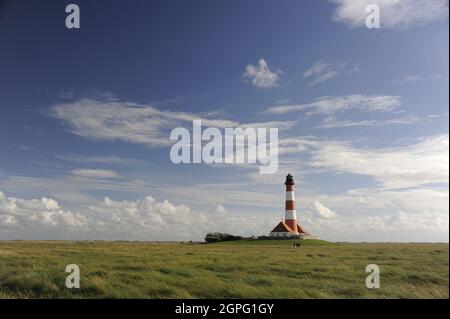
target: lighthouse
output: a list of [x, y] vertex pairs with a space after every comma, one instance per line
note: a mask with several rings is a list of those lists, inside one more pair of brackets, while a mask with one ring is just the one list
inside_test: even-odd
[[294, 186], [295, 185], [293, 177], [290, 173], [286, 176], [285, 186], [286, 184], [286, 188], [285, 211], [285, 223], [293, 232], [293, 234], [298, 234], [297, 226], [296, 207], [295, 201]]
[[297, 221], [294, 187], [295, 184], [293, 176], [289, 173], [286, 177], [285, 184], [286, 188], [285, 207], [285, 217], [271, 232], [269, 236], [279, 238], [305, 238], [311, 235], [303, 229]]

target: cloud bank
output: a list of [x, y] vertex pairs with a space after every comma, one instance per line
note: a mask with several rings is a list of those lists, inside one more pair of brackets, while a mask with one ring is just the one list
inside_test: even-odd
[[[83, 213], [74, 213], [61, 208], [55, 200], [47, 198], [26, 200], [6, 196], [0, 191], [0, 239], [29, 239], [33, 238], [50, 239], [153, 240], [202, 240], [207, 232], [218, 231], [247, 236], [256, 235], [267, 235], [277, 222], [277, 218], [267, 218], [260, 215], [242, 216], [230, 214], [222, 205], [218, 204], [203, 210], [195, 210], [185, 205], [176, 205], [166, 200], [159, 202], [150, 196], [133, 201], [117, 201], [106, 197], [101, 201], [86, 208]], [[359, 213], [342, 214], [328, 207], [328, 203], [337, 206], [353, 201], [355, 207], [385, 207], [386, 203], [377, 199], [386, 199], [385, 194], [381, 194], [374, 190], [347, 194], [347, 198], [340, 196], [323, 196], [299, 213], [301, 223], [314, 234], [324, 234], [324, 238], [332, 240], [357, 240], [363, 235], [367, 241], [407, 241], [412, 231], [425, 241], [448, 238], [448, 215], [438, 210], [430, 211], [433, 206], [427, 205], [427, 211], [420, 213], [412, 211], [407, 212], [399, 208], [393, 211], [374, 214]], [[448, 200], [448, 192], [441, 194], [442, 200]], [[416, 197], [417, 201], [423, 200], [423, 192]], [[390, 194], [394, 203], [395, 194]]]
[[16, 232], [24, 229], [45, 238], [52, 239], [68, 239], [59, 237], [61, 232], [69, 234], [75, 238], [85, 239], [89, 238], [114, 240], [118, 239], [137, 240], [202, 240], [207, 232], [216, 231], [223, 231], [235, 234], [257, 234], [269, 228], [276, 222], [272, 219], [262, 219], [256, 216], [236, 216], [229, 214], [223, 206], [218, 204], [204, 210], [194, 210], [185, 205], [175, 205], [168, 201], [159, 202], [150, 196], [134, 201], [116, 201], [106, 197], [99, 203], [87, 207], [83, 213], [73, 213], [60, 207], [57, 201], [47, 198], [25, 200], [6, 196], [0, 191], [0, 239], [10, 238], [11, 234], [19, 234], [23, 237], [28, 233]]

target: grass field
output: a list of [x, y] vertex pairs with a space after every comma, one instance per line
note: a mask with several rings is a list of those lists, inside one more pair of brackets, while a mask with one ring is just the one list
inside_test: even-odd
[[[322, 241], [303, 241], [301, 248], [293, 249], [291, 241], [245, 241], [200, 245], [185, 245], [178, 243], [128, 242], [50, 242], [5, 241], [0, 243], [0, 298], [449, 298], [448, 244], [365, 244], [329, 243]], [[379, 264], [381, 271], [381, 289], [369, 289], [365, 287], [365, 267], [369, 264]], [[81, 272], [80, 289], [69, 289], [65, 287], [65, 267], [69, 264], [78, 264]]]

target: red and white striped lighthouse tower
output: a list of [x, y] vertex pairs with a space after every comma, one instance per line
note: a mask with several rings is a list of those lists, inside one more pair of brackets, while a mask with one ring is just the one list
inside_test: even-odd
[[306, 231], [303, 228], [297, 221], [296, 210], [296, 206], [294, 190], [294, 181], [293, 176], [289, 173], [286, 177], [285, 184], [286, 188], [285, 207], [285, 218], [275, 226], [275, 227], [270, 233], [270, 237], [275, 238], [312, 238], [310, 234]]
[[292, 231], [293, 229], [293, 234], [298, 234], [297, 224], [296, 207], [294, 189], [294, 185], [295, 185], [293, 177], [290, 173], [286, 177], [285, 186], [286, 184], [286, 189], [285, 212], [285, 223]]

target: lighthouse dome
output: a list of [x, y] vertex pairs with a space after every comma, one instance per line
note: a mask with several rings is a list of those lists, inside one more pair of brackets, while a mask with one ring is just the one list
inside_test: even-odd
[[294, 181], [293, 177], [289, 172], [287, 176], [286, 175], [286, 180], [285, 185], [293, 185], [295, 184]]

